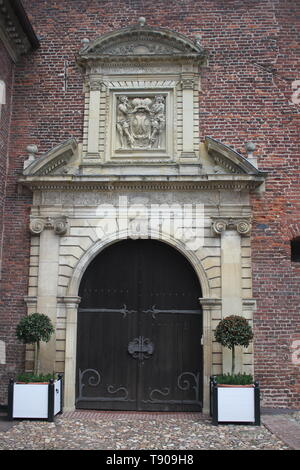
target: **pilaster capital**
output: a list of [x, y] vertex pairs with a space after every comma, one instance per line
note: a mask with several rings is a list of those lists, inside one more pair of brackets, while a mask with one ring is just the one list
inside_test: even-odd
[[102, 80], [92, 79], [89, 83], [90, 92], [91, 91], [101, 91], [102, 87]]
[[25, 304], [26, 302], [27, 307], [35, 307], [37, 304], [37, 297], [31, 296], [25, 296], [24, 298]]
[[244, 299], [242, 301], [243, 310], [245, 311], [248, 311], [255, 312], [257, 308], [257, 303], [256, 299], [248, 298]]
[[65, 304], [66, 308], [72, 309], [74, 308], [78, 309], [77, 308], [81, 301], [81, 297], [77, 296], [65, 296], [63, 297], [58, 298], [58, 299], [59, 302]]
[[252, 226], [250, 217], [212, 217], [212, 230], [215, 235], [221, 235], [221, 233], [227, 230], [235, 230], [241, 235], [246, 236], [250, 235]]
[[86, 74], [84, 81], [84, 93], [88, 93], [92, 91], [103, 91], [105, 88], [105, 84], [102, 77], [103, 76], [97, 75], [98, 76]]
[[181, 79], [182, 89], [185, 90], [189, 90], [187, 89], [194, 90], [195, 78], [194, 74], [188, 73], [184, 73], [181, 75]]
[[199, 302], [203, 309], [208, 311], [214, 308], [221, 308], [222, 304], [222, 299], [218, 298], [198, 298]]
[[62, 216], [58, 217], [35, 217], [30, 220], [29, 229], [32, 235], [40, 235], [44, 229], [53, 229], [56, 234], [61, 236], [66, 234], [68, 227], [68, 222], [66, 216]]

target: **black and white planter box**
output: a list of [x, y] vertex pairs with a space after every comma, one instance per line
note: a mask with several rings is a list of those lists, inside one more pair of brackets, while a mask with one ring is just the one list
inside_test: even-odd
[[16, 418], [35, 419], [45, 419], [49, 421], [54, 421], [54, 417], [58, 414], [62, 412], [62, 399], [63, 395], [62, 378], [60, 375], [57, 380], [51, 380], [47, 383], [18, 383], [11, 378], [8, 389], [8, 419], [12, 420]]
[[212, 424], [217, 425], [220, 423], [244, 423], [256, 425], [260, 426], [260, 391], [258, 381], [251, 385], [223, 385], [217, 383], [215, 377], [211, 377], [210, 384], [210, 396], [211, 400], [210, 413], [212, 417]]

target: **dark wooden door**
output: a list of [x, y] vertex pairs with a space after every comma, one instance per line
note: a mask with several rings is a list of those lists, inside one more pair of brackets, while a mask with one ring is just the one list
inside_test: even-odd
[[197, 411], [202, 410], [202, 316], [198, 299], [201, 295], [200, 285], [193, 269], [188, 261], [172, 247], [154, 240], [126, 240], [112, 245], [103, 251], [90, 265], [83, 276], [79, 294], [82, 299], [78, 317], [76, 408], [127, 410]]

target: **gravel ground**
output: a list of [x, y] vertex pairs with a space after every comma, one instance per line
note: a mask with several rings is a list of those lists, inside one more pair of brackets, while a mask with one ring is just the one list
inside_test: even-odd
[[300, 426], [300, 411], [296, 411], [292, 413], [287, 416], [294, 422], [298, 423]]
[[0, 432], [0, 450], [139, 450], [143, 449], [170, 450], [282, 450], [290, 448], [263, 426], [239, 425], [225, 425], [213, 426], [209, 420], [193, 418], [182, 418], [170, 417], [162, 419], [158, 417], [138, 417], [132, 418], [128, 415], [112, 415], [102, 419], [91, 417], [73, 417], [62, 415], [55, 417], [55, 422], [20, 420], [5, 432]]

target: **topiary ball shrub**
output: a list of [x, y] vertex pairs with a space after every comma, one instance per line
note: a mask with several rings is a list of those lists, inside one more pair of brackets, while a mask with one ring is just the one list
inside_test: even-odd
[[236, 315], [230, 315], [221, 320], [217, 326], [215, 332], [215, 340], [223, 346], [228, 348], [232, 350], [232, 375], [235, 374], [235, 346], [239, 346], [248, 347], [250, 343], [253, 338], [253, 332], [251, 327], [248, 321], [244, 317]]
[[16, 334], [17, 338], [25, 344], [35, 344], [36, 349], [35, 356], [35, 360], [34, 373], [37, 374], [39, 373], [39, 357], [40, 341], [48, 342], [50, 339], [53, 332], [54, 334], [54, 328], [52, 323], [50, 319], [47, 315], [39, 313], [35, 313], [30, 315], [23, 317], [18, 324], [16, 330]]

